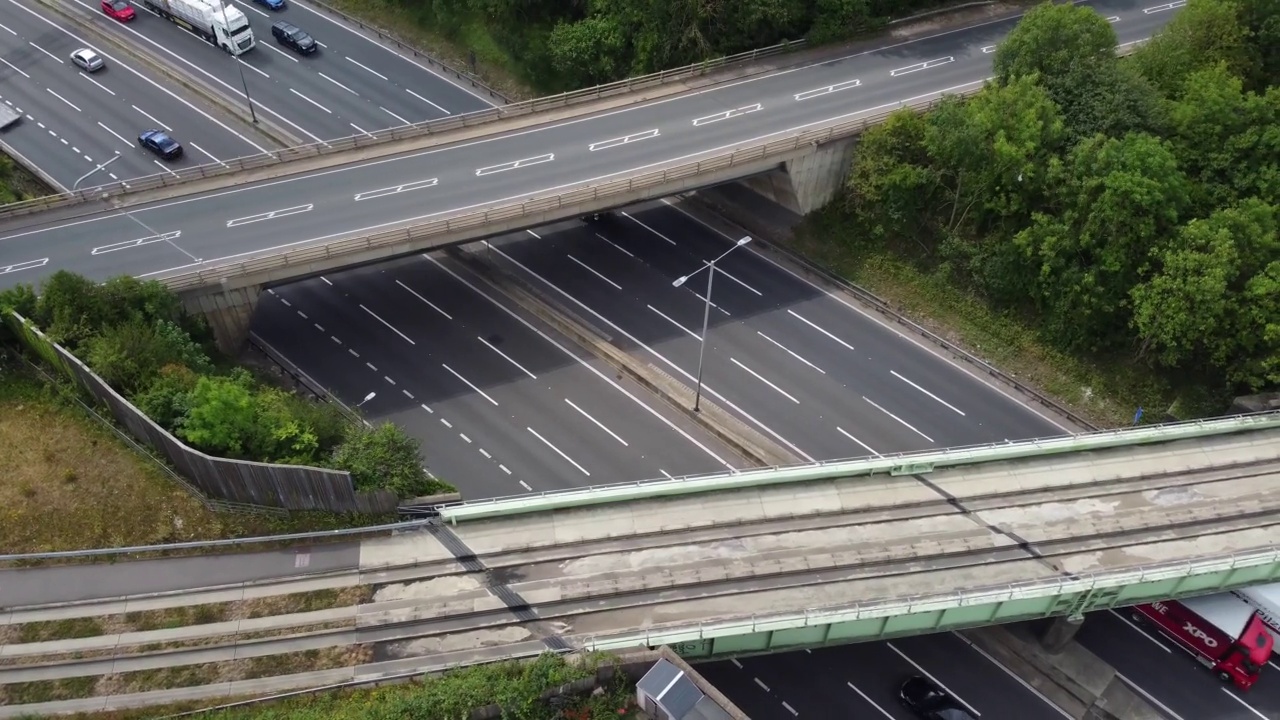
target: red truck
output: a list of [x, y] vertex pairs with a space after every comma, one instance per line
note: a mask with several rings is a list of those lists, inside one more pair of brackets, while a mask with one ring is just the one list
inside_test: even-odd
[[1243, 691], [1250, 688], [1272, 655], [1274, 638], [1254, 607], [1249, 602], [1233, 593], [1223, 593], [1215, 595], [1156, 602], [1131, 607], [1136, 619], [1153, 625], [1216, 674], [1222, 681], [1232, 683]]

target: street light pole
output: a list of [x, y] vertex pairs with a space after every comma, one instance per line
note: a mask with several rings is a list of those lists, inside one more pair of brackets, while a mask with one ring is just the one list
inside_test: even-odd
[[116, 151], [115, 156], [108, 160], [100, 164], [76, 180], [72, 188], [73, 192], [77, 190], [80, 183], [94, 174], [100, 171], [120, 157], [119, 151]]
[[[243, 65], [239, 55], [228, 50], [237, 64], [237, 67], [246, 99], [246, 103], [250, 111], [252, 122], [257, 125], [256, 113], [253, 106], [243, 69]], [[225, 0], [219, 0], [224, 26], [229, 33], [229, 26], [227, 21]], [[234, 40], [228, 35], [228, 43], [234, 43]]]
[[[716, 263], [738, 248], [750, 243], [752, 238], [747, 236], [740, 239], [731, 247], [719, 256], [704, 266], [708, 271], [708, 278], [706, 294], [704, 298], [704, 319], [700, 341], [700, 348], [696, 379], [695, 401], [693, 407], [694, 412], [700, 412], [700, 398], [701, 394], [706, 341], [707, 337], [711, 304], [711, 297]], [[673, 283], [673, 287], [680, 287], [699, 271], [695, 271], [689, 275], [678, 277]]]

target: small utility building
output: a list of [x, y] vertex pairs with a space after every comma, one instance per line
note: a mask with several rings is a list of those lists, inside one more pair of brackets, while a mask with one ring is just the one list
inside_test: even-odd
[[641, 678], [636, 687], [638, 705], [648, 714], [656, 720], [732, 720], [731, 716], [717, 703], [705, 695], [695, 683], [680, 669], [665, 659], [661, 659]]

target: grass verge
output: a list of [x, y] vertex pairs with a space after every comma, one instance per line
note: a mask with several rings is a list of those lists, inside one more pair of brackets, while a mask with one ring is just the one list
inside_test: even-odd
[[840, 212], [832, 208], [808, 216], [785, 245], [890, 303], [893, 307], [936, 334], [982, 358], [1018, 380], [1057, 399], [1099, 427], [1131, 425], [1136, 408], [1144, 407], [1148, 418], [1159, 419], [1176, 397], [1173, 387], [1145, 367], [1126, 358], [1080, 358], [1055, 349], [1041, 338], [1034, 324], [1014, 314], [993, 309], [983, 299], [956, 286], [943, 273], [922, 268], [891, 249], [849, 241], [854, 233]]

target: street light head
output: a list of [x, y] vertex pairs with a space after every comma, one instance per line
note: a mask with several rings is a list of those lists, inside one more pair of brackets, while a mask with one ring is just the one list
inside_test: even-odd
[[673, 282], [673, 287], [681, 287], [687, 280], [689, 276], [682, 276], [678, 278]]
[[371, 400], [376, 396], [377, 392], [369, 392], [364, 398], [361, 402], [367, 402]]
[[752, 238], [749, 236], [745, 236], [737, 241], [736, 246], [743, 246], [751, 242]]

